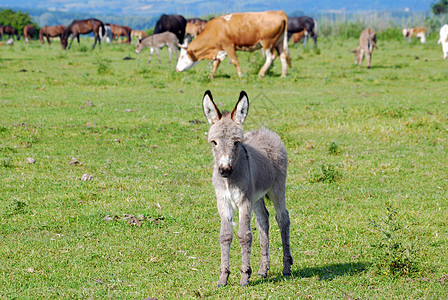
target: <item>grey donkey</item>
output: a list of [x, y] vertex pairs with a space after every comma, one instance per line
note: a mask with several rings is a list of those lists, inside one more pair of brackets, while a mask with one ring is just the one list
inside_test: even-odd
[[374, 30], [370, 28], [368, 28], [363, 30], [360, 36], [360, 45], [354, 50], [351, 52], [355, 53], [355, 64], [359, 65], [360, 67], [365, 55], [367, 60], [367, 68], [371, 68], [371, 59], [373, 51], [373, 48], [379, 49], [378, 48], [376, 44], [377, 40], [376, 34]]
[[178, 41], [177, 37], [174, 33], [168, 32], [162, 32], [164, 33], [150, 35], [138, 40], [135, 53], [139, 54], [142, 50], [142, 49], [146, 47], [150, 47], [150, 54], [148, 62], [151, 62], [152, 56], [155, 51], [158, 57], [159, 63], [161, 63], [159, 48], [163, 48], [163, 47], [167, 46], [169, 51], [169, 63], [171, 63], [172, 55], [173, 50], [176, 56], [176, 61], [178, 58], [178, 47], [177, 49]]
[[232, 113], [221, 113], [213, 101], [211, 91], [206, 91], [203, 98], [203, 110], [206, 117], [211, 126], [208, 135], [208, 140], [211, 144], [214, 158], [214, 169], [212, 179], [217, 200], [217, 206], [221, 221], [220, 239], [221, 247], [221, 262], [218, 286], [226, 285], [230, 274], [229, 255], [233, 234], [232, 224], [235, 210], [239, 210], [239, 225], [238, 236], [242, 254], [241, 279], [239, 283], [243, 286], [247, 285], [252, 272], [250, 261], [252, 239], [251, 222], [251, 211], [255, 212], [257, 228], [260, 234], [261, 252], [261, 261], [258, 273], [265, 278], [270, 267], [269, 248], [269, 213], [265, 206], [264, 197], [266, 196], [273, 202], [276, 213], [276, 220], [280, 228], [283, 250], [283, 276], [290, 275], [293, 262], [290, 249], [290, 220], [285, 201], [285, 185], [287, 173], [287, 152], [279, 136], [275, 133], [264, 128], [244, 133], [242, 125], [248, 113], [249, 101], [246, 92], [241, 91], [239, 99]]

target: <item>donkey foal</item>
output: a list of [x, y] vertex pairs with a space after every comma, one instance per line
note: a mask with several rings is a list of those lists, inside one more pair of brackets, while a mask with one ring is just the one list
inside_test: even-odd
[[214, 168], [212, 180], [215, 190], [218, 210], [221, 220], [220, 240], [221, 246], [221, 265], [218, 286], [226, 286], [230, 271], [229, 260], [230, 248], [233, 237], [232, 223], [235, 211], [239, 210], [239, 226], [238, 237], [242, 252], [241, 281], [242, 286], [247, 285], [252, 272], [250, 261], [252, 234], [250, 223], [252, 209], [255, 213], [257, 228], [260, 233], [261, 253], [261, 261], [258, 274], [265, 278], [270, 267], [269, 248], [269, 214], [265, 206], [264, 198], [267, 194], [274, 205], [276, 213], [276, 220], [280, 228], [283, 248], [283, 276], [290, 275], [293, 262], [290, 249], [290, 220], [285, 201], [285, 185], [287, 173], [287, 155], [286, 150], [279, 136], [275, 133], [264, 128], [244, 134], [242, 125], [248, 113], [249, 103], [246, 92], [241, 91], [239, 99], [232, 113], [221, 113], [213, 101], [211, 91], [206, 91], [203, 98], [203, 109], [206, 117], [211, 126], [208, 135], [208, 140], [212, 145], [212, 150], [214, 158]]

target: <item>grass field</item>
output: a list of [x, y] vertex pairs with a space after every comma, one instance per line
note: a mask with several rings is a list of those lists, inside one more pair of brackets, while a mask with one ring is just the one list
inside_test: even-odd
[[[44, 298], [139, 299], [147, 298], [239, 298], [384, 299], [397, 298], [442, 299], [448, 297], [448, 200], [448, 61], [443, 61], [441, 48], [433, 40], [424, 45], [402, 41], [379, 41], [369, 70], [354, 66], [351, 50], [357, 46], [357, 40], [319, 39], [319, 51], [295, 46], [290, 47], [293, 65], [286, 79], [280, 79], [281, 68], [278, 59], [264, 80], [256, 77], [262, 62], [259, 53], [238, 53], [244, 77], [238, 79], [234, 66], [222, 62], [215, 79], [209, 80], [210, 64], [204, 61], [185, 73], [176, 73], [164, 49], [160, 66], [156, 59], [148, 65], [148, 49], [136, 56], [134, 45], [114, 44], [91, 50], [92, 40], [82, 39], [80, 47], [75, 42], [71, 50], [63, 51], [56, 40], [52, 46], [19, 42], [12, 47], [0, 47], [0, 299]], [[282, 279], [281, 241], [272, 205], [267, 201], [270, 213], [271, 265], [270, 275], [267, 279], [257, 278], [260, 254], [258, 234], [255, 229], [252, 256], [253, 275], [249, 287], [239, 287], [241, 253], [237, 236], [233, 241], [231, 253], [231, 273], [227, 287], [217, 288], [220, 260], [219, 221], [211, 179], [212, 155], [206, 140], [207, 124], [201, 108], [203, 94], [209, 88], [221, 108], [232, 109], [242, 88], [248, 93], [251, 104], [245, 130], [264, 126], [280, 133], [288, 152], [287, 206], [291, 217], [291, 240], [294, 263], [292, 277]], [[81, 181], [83, 174], [93, 175], [93, 180]], [[125, 213], [139, 218], [122, 219]], [[34, 158], [37, 162], [29, 164], [26, 158]], [[79, 164], [69, 164], [74, 157]]]

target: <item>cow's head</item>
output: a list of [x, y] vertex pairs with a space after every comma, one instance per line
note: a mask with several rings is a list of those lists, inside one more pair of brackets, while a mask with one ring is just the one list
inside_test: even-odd
[[181, 45], [181, 49], [179, 58], [176, 67], [176, 71], [181, 72], [185, 70], [187, 70], [191, 68], [198, 63], [198, 61], [191, 51], [189, 51], [187, 47]]

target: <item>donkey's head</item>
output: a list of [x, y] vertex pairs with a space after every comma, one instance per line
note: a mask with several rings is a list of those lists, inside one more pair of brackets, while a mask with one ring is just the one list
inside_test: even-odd
[[230, 176], [234, 168], [234, 164], [238, 159], [243, 147], [241, 144], [243, 142], [244, 134], [242, 125], [248, 113], [249, 103], [247, 95], [245, 91], [241, 91], [239, 99], [232, 113], [225, 112], [222, 115], [214, 102], [210, 91], [208, 90], [204, 93], [203, 104], [203, 108], [204, 114], [211, 126], [208, 135], [208, 140], [212, 145], [212, 151], [214, 156], [215, 164], [221, 176], [226, 177]]

